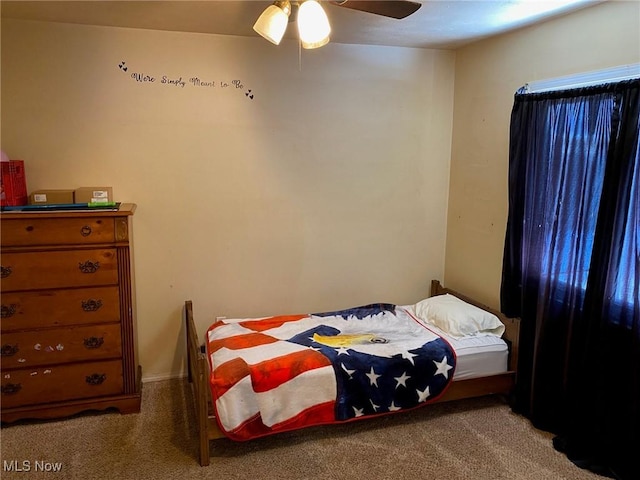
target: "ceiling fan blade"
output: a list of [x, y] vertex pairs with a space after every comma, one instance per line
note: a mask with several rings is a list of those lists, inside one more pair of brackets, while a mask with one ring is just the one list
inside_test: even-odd
[[416, 12], [421, 7], [421, 3], [404, 0], [376, 0], [370, 1], [352, 0], [330, 1], [334, 5], [384, 16], [399, 19], [404, 18]]

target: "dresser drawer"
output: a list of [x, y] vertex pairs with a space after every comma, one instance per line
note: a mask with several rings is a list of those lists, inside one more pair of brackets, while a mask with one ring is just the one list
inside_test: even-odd
[[0, 283], [2, 292], [29, 290], [106, 285], [116, 285], [118, 281], [117, 261], [116, 248], [110, 249], [96, 249], [36, 252], [3, 253], [1, 260], [2, 264], [2, 273]]
[[42, 404], [68, 400], [120, 394], [123, 392], [123, 377], [122, 362], [118, 360], [95, 362], [57, 366], [3, 371], [1, 386], [1, 401], [2, 409], [35, 404]]
[[115, 228], [114, 219], [93, 217], [65, 218], [16, 219], [5, 216], [3, 220], [3, 227], [0, 235], [2, 247], [15, 246], [23, 246], [84, 244], [109, 243], [115, 241]]
[[2, 370], [13, 368], [24, 368], [34, 366], [50, 365], [78, 361], [89, 361], [120, 357], [122, 353], [121, 333], [120, 325], [116, 323], [95, 326], [70, 327], [58, 329], [49, 329], [3, 334], [1, 343], [2, 353]]
[[2, 293], [1, 304], [2, 317], [0, 323], [2, 333], [19, 330], [47, 327], [115, 322], [120, 321], [120, 311], [119, 290], [116, 286], [59, 290], [26, 291]]

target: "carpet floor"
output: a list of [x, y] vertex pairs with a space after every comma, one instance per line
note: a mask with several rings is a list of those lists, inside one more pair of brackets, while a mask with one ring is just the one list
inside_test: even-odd
[[260, 479], [299, 480], [307, 479], [428, 480], [488, 479], [495, 480], [595, 480], [604, 478], [576, 467], [563, 455], [552, 449], [552, 434], [534, 429], [528, 420], [512, 412], [500, 397], [486, 397], [433, 405], [409, 412], [352, 423], [305, 429], [241, 443], [223, 439], [212, 441], [211, 466], [200, 467], [197, 460], [197, 436], [191, 390], [185, 378], [144, 383], [141, 413], [122, 415], [116, 412], [84, 414], [63, 420], [22, 422], [2, 427], [0, 433], [2, 462], [0, 473], [1, 479], [103, 479], [114, 480], [179, 479]]

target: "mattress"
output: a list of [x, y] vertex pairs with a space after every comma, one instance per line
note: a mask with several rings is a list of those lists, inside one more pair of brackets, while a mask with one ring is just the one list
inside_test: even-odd
[[[446, 339], [454, 349], [457, 357], [457, 363], [453, 378], [455, 380], [462, 380], [502, 373], [508, 371], [508, 347], [506, 342], [501, 338], [494, 335], [476, 335], [459, 338], [453, 337], [430, 323], [422, 322], [432, 330]], [[404, 306], [410, 313], [415, 314], [413, 306]]]

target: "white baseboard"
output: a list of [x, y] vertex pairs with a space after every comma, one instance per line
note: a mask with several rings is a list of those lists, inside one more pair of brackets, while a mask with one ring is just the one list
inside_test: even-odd
[[180, 373], [178, 374], [151, 375], [147, 376], [143, 375], [141, 379], [142, 383], [146, 383], [176, 379], [184, 378], [187, 376], [186, 373]]

